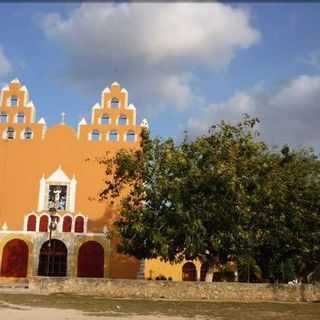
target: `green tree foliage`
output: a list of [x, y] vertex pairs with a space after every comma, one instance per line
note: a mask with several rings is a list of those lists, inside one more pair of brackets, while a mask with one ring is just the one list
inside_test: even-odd
[[222, 264], [235, 257], [241, 266], [246, 261], [255, 261], [264, 278], [281, 278], [280, 266], [290, 261], [299, 275], [303, 277], [320, 261], [320, 215], [319, 210], [320, 174], [319, 163], [312, 151], [292, 151], [286, 146], [279, 152], [270, 150], [259, 137], [255, 127], [258, 120], [245, 117], [239, 124], [233, 125], [223, 122], [211, 128], [208, 134], [190, 141], [187, 136], [179, 146], [171, 139], [151, 139], [148, 132], [143, 130], [141, 138], [141, 148], [136, 151], [120, 150], [113, 159], [107, 157], [100, 162], [106, 167], [106, 186], [100, 197], [107, 200], [121, 198], [122, 207], [119, 219], [114, 223], [121, 239], [119, 250], [139, 258], [160, 258], [171, 261], [179, 261], [183, 259], [199, 259], [209, 267], [218, 262]]

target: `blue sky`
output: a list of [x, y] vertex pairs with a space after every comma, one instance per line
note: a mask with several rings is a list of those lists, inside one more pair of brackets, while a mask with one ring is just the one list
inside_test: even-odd
[[0, 4], [0, 82], [2, 86], [17, 77], [26, 85], [37, 108], [38, 119], [43, 115], [51, 126], [59, 121], [61, 112], [67, 112], [67, 122], [74, 127], [83, 115], [89, 120], [91, 106], [98, 101], [103, 88], [117, 81], [129, 91], [129, 102], [136, 104], [139, 119], [148, 118], [153, 135], [180, 137], [183, 131], [187, 130], [193, 135], [205, 132], [209, 126], [221, 120], [238, 121], [244, 112], [260, 118], [262, 136], [272, 145], [283, 144], [313, 146], [320, 152], [320, 22], [320, 8], [318, 4], [278, 4], [274, 3], [256, 4], [149, 4], [120, 5], [104, 4]]

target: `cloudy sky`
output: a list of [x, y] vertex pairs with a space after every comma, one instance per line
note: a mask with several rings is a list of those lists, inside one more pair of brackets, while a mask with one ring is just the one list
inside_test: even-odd
[[129, 91], [129, 102], [135, 104], [138, 112], [138, 119], [148, 118], [154, 136], [181, 138], [182, 132], [187, 129], [193, 136], [206, 132], [209, 126], [222, 120], [238, 121], [244, 112], [261, 120], [260, 130], [263, 138], [273, 145], [312, 146], [320, 153], [320, 4], [208, 4], [184, 3], [164, 4], [57, 4], [0, 4], [0, 86], [17, 77], [26, 85], [37, 108], [38, 118], [44, 116], [51, 126], [59, 121], [61, 112], [67, 112], [67, 122], [74, 127], [82, 116], [89, 117], [91, 106], [98, 101], [103, 88], [117, 81]]

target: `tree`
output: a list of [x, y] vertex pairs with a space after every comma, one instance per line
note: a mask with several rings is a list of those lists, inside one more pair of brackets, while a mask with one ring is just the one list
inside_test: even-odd
[[[199, 259], [210, 267], [218, 261], [223, 263], [233, 256], [239, 256], [247, 245], [249, 228], [244, 227], [249, 219], [244, 194], [250, 179], [248, 172], [260, 158], [266, 149], [265, 143], [255, 141], [252, 129], [257, 120], [247, 118], [235, 127], [223, 122], [219, 125], [211, 128], [209, 135], [200, 137], [191, 142], [186, 136], [181, 145], [176, 145], [172, 139], [150, 139], [147, 131], [142, 131], [141, 149], [134, 152], [122, 150], [114, 158], [101, 161], [106, 167], [106, 188], [101, 194], [102, 199], [122, 197], [122, 209], [116, 226], [121, 238], [120, 251], [133, 255], [140, 259], [161, 257], [165, 260], [178, 261], [185, 259]], [[128, 188], [127, 193], [123, 193], [124, 188]]]
[[320, 184], [319, 179], [319, 163], [313, 153], [304, 150], [292, 151], [286, 146], [281, 152], [271, 151], [259, 137], [255, 127], [258, 121], [247, 116], [239, 124], [233, 125], [223, 122], [211, 128], [208, 134], [189, 141], [187, 134], [181, 144], [177, 144], [171, 139], [151, 139], [148, 131], [143, 130], [141, 137], [141, 149], [134, 151], [121, 150], [115, 157], [100, 160], [106, 167], [105, 190], [99, 195], [103, 199], [121, 199], [122, 207], [119, 218], [114, 224], [121, 240], [119, 247], [121, 252], [135, 256], [139, 259], [159, 257], [167, 261], [175, 261], [199, 259], [208, 267], [207, 280], [212, 281], [214, 263], [225, 263], [231, 259], [236, 259], [242, 266], [246, 260], [248, 267], [253, 260], [265, 278], [281, 278], [281, 266], [290, 260], [303, 278], [320, 261], [319, 251], [320, 245], [319, 228], [320, 224], [319, 205]]
[[[269, 175], [271, 179], [261, 181], [262, 191], [261, 198], [257, 206], [256, 218], [251, 223], [256, 235], [254, 241], [258, 244], [255, 249], [256, 259], [264, 272], [264, 277], [286, 280], [284, 269], [289, 265], [295, 270], [297, 276], [303, 279], [320, 263], [320, 239], [319, 235], [320, 225], [319, 199], [320, 191], [320, 171], [319, 162], [312, 150], [290, 150], [286, 145], [279, 153], [270, 154], [273, 163]], [[270, 186], [265, 190], [268, 183]]]

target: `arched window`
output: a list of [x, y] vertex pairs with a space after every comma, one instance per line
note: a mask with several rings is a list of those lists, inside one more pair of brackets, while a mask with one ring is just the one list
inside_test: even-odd
[[76, 216], [75, 223], [75, 232], [78, 233], [83, 233], [84, 231], [84, 218], [80, 216], [78, 216], [77, 218]]
[[63, 220], [63, 232], [71, 232], [72, 222], [72, 218], [69, 216], [65, 216]]
[[17, 116], [16, 120], [17, 118], [17, 123], [24, 123], [25, 119], [24, 113], [18, 113]]
[[17, 96], [14, 95], [10, 97], [10, 106], [17, 106], [18, 102], [18, 100]]
[[109, 124], [110, 123], [110, 119], [108, 115], [105, 114], [101, 117], [100, 122], [102, 124]]
[[127, 132], [126, 137], [126, 141], [130, 142], [134, 142], [135, 140], [135, 132], [131, 131], [129, 132]]
[[27, 140], [31, 140], [32, 138], [33, 133], [32, 132], [31, 128], [26, 128], [24, 131], [24, 139]]
[[0, 123], [7, 123], [8, 121], [8, 117], [7, 113], [3, 112], [1, 112], [0, 115]]
[[109, 141], [117, 141], [118, 139], [118, 135], [117, 131], [111, 131], [109, 134]]
[[118, 120], [118, 124], [121, 125], [127, 125], [127, 117], [125, 115], [121, 115]]
[[31, 215], [28, 217], [27, 226], [27, 231], [36, 231], [36, 217], [35, 215]]
[[111, 108], [119, 108], [119, 99], [115, 97], [114, 96], [111, 100]]
[[48, 230], [48, 216], [46, 215], [42, 215], [44, 216], [41, 216], [40, 220], [39, 231], [42, 232], [47, 232]]
[[7, 129], [7, 139], [10, 139], [11, 140], [15, 138], [15, 131], [14, 129], [10, 127], [10, 128]]
[[94, 141], [99, 141], [100, 139], [100, 132], [97, 130], [93, 130], [91, 134], [91, 140]]

